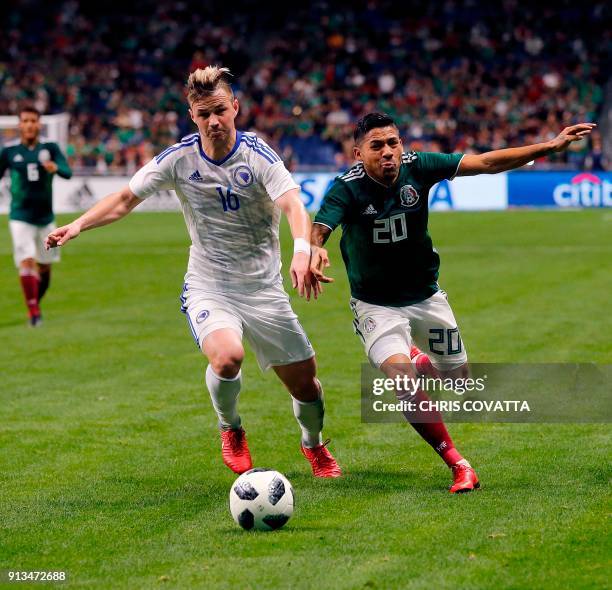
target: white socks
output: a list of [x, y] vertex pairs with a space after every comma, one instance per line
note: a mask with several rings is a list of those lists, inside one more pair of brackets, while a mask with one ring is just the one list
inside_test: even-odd
[[232, 379], [221, 378], [214, 372], [209, 364], [207, 367], [205, 379], [210, 395], [213, 406], [218, 416], [220, 426], [224, 429], [236, 429], [240, 427], [241, 423], [237, 407], [239, 394], [241, 387], [241, 371]]
[[[213, 406], [217, 414], [220, 426], [224, 429], [235, 429], [240, 427], [241, 423], [238, 411], [238, 400], [241, 387], [241, 370], [234, 379], [220, 378], [208, 364], [205, 378]], [[292, 397], [294, 414], [302, 431], [302, 444], [309, 449], [322, 444], [322, 432], [324, 417], [324, 405], [322, 388], [320, 390], [320, 398], [310, 402], [302, 402]]]
[[299, 424], [302, 431], [302, 443], [304, 447], [311, 448], [322, 444], [322, 432], [324, 416], [324, 409], [323, 392], [320, 388], [320, 399], [310, 402], [305, 402], [292, 398], [294, 414]]

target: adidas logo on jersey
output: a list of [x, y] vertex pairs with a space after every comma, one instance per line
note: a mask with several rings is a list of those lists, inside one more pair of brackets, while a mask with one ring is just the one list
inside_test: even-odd
[[200, 174], [198, 170], [197, 170], [191, 174], [188, 178], [189, 181], [194, 182], [204, 182], [203, 178]]
[[21, 154], [17, 154], [13, 159], [13, 162], [21, 162], [25, 160]]
[[378, 213], [376, 209], [374, 208], [372, 204], [369, 204], [367, 208], [361, 213], [364, 215], [374, 215]]

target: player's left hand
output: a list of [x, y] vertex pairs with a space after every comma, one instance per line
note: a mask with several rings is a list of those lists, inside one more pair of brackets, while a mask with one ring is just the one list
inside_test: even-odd
[[310, 271], [310, 255], [304, 252], [296, 252], [293, 257], [290, 269], [290, 273], [292, 282], [292, 287], [298, 290], [299, 296], [302, 297], [306, 294], [306, 298], [309, 302], [312, 288], [312, 279]]
[[566, 150], [569, 145], [573, 142], [578, 141], [588, 136], [597, 125], [593, 123], [581, 123], [566, 128], [554, 139], [550, 142], [552, 151], [555, 152], [560, 152]]
[[58, 168], [57, 164], [53, 161], [51, 160], [47, 160], [49, 161], [46, 161], [41, 164], [45, 169], [48, 173], [53, 174], [57, 172]]

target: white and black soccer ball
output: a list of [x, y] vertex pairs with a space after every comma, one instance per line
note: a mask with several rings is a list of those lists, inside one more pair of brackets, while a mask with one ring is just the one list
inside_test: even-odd
[[240, 475], [231, 487], [229, 498], [231, 512], [234, 519], [244, 530], [276, 530], [285, 525], [293, 513], [294, 505], [294, 492], [290, 483], [280, 472], [259, 468], [254, 468]]

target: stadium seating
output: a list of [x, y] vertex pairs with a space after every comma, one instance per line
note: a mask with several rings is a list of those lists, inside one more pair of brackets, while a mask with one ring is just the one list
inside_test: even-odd
[[[435, 2], [416, 0], [409, 3], [325, 1], [295, 4], [289, 16], [263, 11], [260, 4], [247, 0], [232, 3], [158, 0], [127, 4], [112, 0], [102, 3], [32, 0], [27, 3], [13, 2], [0, 16], [0, 113], [11, 114], [24, 102], [33, 102], [46, 113], [68, 111], [72, 116], [69, 156], [74, 167], [92, 167], [101, 172], [116, 169], [131, 170], [191, 129], [182, 95], [186, 74], [191, 69], [211, 63], [227, 64], [236, 74], [236, 90], [242, 102], [239, 127], [259, 130], [277, 147], [289, 149], [295, 165], [334, 167], [350, 163], [350, 133], [353, 122], [366, 111], [380, 108], [397, 117], [402, 133], [419, 149], [453, 151], [478, 151], [547, 139], [567, 124], [580, 120], [596, 120], [602, 108], [608, 72], [611, 39], [606, 2], [592, 2], [587, 9], [568, 0], [544, 0], [528, 8], [513, 0], [499, 4], [474, 0]], [[576, 150], [557, 157], [553, 164], [579, 165], [600, 159], [588, 156], [589, 146], [576, 146]]]

